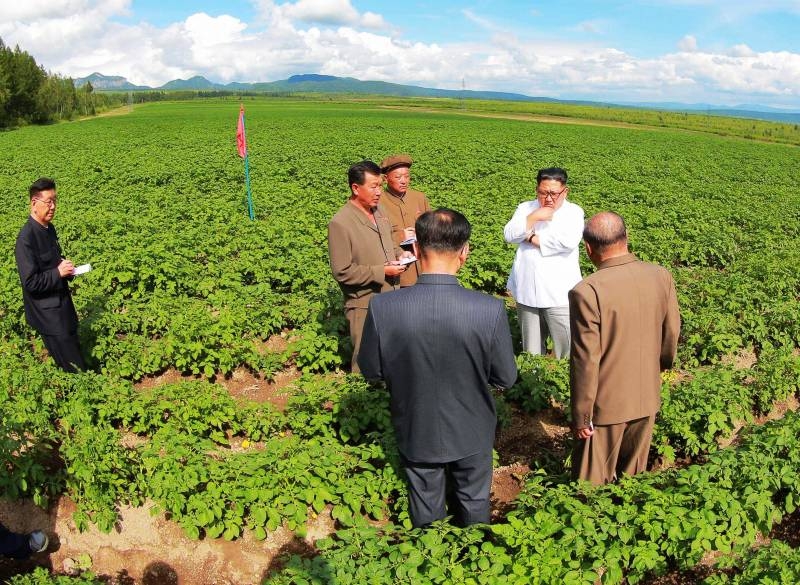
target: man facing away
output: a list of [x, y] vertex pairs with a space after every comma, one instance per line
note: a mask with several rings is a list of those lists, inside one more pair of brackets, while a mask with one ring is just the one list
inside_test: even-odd
[[77, 334], [78, 320], [68, 284], [73, 274], [74, 264], [64, 257], [54, 227], [51, 223], [55, 213], [57, 202], [56, 184], [52, 179], [40, 178], [29, 188], [30, 206], [30, 216], [17, 237], [15, 249], [16, 262], [21, 282], [26, 319], [29, 325], [39, 332], [49, 353], [60, 368], [71, 373], [85, 368]]
[[573, 453], [573, 477], [601, 484], [610, 482], [625, 474], [636, 474], [646, 469], [655, 416], [660, 406], [661, 372], [672, 367], [676, 352], [680, 326], [679, 310], [673, 278], [667, 269], [640, 261], [628, 251], [627, 231], [623, 219], [614, 212], [602, 212], [592, 217], [586, 224], [583, 235], [587, 254], [598, 270], [575, 286], [569, 293], [572, 338], [570, 358], [571, 406], [573, 432], [577, 440]]
[[397, 288], [397, 277], [407, 268], [396, 259], [410, 255], [394, 245], [391, 234], [391, 226], [388, 219], [378, 206], [382, 191], [381, 169], [374, 162], [366, 160], [351, 166], [348, 171], [350, 198], [333, 217], [328, 226], [328, 244], [331, 272], [343, 292], [345, 313], [353, 346], [352, 371], [358, 372], [357, 359], [363, 326], [370, 298], [375, 294]]
[[553, 167], [539, 170], [537, 175], [536, 200], [522, 202], [504, 229], [505, 241], [518, 245], [507, 287], [516, 302], [524, 351], [534, 354], [545, 354], [548, 334], [553, 340], [555, 357], [560, 358], [568, 355], [570, 344], [569, 318], [567, 293], [581, 278], [579, 263], [579, 246], [585, 216], [581, 207], [566, 200], [569, 190], [566, 170]]
[[452, 511], [460, 524], [488, 523], [490, 518], [489, 500], [492, 474], [492, 451], [496, 422], [495, 404], [489, 385], [508, 388], [516, 381], [517, 371], [505, 307], [501, 300], [460, 286], [455, 275], [467, 259], [471, 226], [462, 214], [447, 208], [421, 214], [415, 226], [422, 273], [415, 286], [372, 297], [369, 307], [359, 361], [363, 375], [369, 380], [384, 379], [391, 396], [391, 416], [408, 482], [410, 516], [415, 527], [423, 526], [447, 516], [445, 500], [446, 474], [453, 479], [456, 509]]
[[[417, 218], [423, 213], [431, 209], [430, 203], [424, 193], [409, 188], [411, 181], [410, 168], [414, 162], [408, 154], [395, 154], [384, 159], [381, 163], [381, 168], [384, 178], [385, 187], [381, 205], [385, 210], [392, 225], [392, 235], [396, 245], [411, 238], [415, 237], [414, 225]], [[418, 278], [419, 270], [417, 263], [409, 264], [408, 269], [400, 275], [399, 282], [401, 287], [412, 286]], [[410, 250], [412, 246], [404, 246]]]
[[10, 531], [0, 523], [0, 556], [17, 559], [25, 559], [36, 553], [44, 552], [48, 548], [49, 540], [47, 535], [44, 531], [36, 530], [30, 533], [18, 533]]

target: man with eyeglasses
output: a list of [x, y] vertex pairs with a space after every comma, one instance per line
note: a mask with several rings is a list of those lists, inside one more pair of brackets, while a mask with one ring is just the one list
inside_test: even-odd
[[516, 302], [522, 338], [523, 351], [538, 355], [545, 354], [548, 334], [552, 338], [555, 356], [561, 358], [569, 355], [570, 341], [568, 291], [581, 280], [579, 264], [579, 246], [583, 232], [584, 214], [582, 207], [568, 201], [567, 173], [563, 168], [553, 167], [539, 170], [537, 177], [536, 200], [521, 203], [503, 230], [506, 242], [518, 245], [507, 287]]
[[29, 188], [30, 204], [30, 216], [17, 237], [15, 251], [16, 262], [22, 286], [24, 309], [28, 324], [40, 333], [48, 351], [58, 366], [65, 371], [72, 372], [86, 369], [81, 352], [77, 333], [78, 320], [68, 284], [73, 276], [75, 267], [72, 262], [64, 257], [52, 222], [57, 204], [56, 183], [50, 178], [40, 178]]

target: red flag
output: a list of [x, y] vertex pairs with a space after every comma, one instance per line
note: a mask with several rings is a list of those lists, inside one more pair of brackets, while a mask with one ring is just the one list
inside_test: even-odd
[[243, 104], [240, 108], [236, 137], [238, 153], [240, 157], [245, 158], [247, 155], [247, 149], [245, 133], [244, 110]]

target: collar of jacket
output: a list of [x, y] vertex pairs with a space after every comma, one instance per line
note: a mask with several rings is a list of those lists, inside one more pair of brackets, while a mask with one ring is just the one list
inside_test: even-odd
[[358, 207], [355, 203], [348, 201], [347, 207], [354, 216], [357, 217], [360, 222], [372, 229], [377, 231], [377, 222], [385, 217], [379, 205], [373, 209], [373, 216], [375, 220], [375, 223], [372, 222], [362, 209]]
[[638, 260], [633, 253], [628, 253], [623, 255], [611, 258], [604, 261], [598, 266], [598, 270], [611, 267], [630, 263]]
[[460, 285], [456, 276], [442, 273], [423, 273], [418, 277], [417, 284], [444, 285]]
[[32, 215], [28, 215], [28, 222], [32, 224], [34, 226], [40, 229], [45, 231], [49, 230], [52, 226], [52, 223], [48, 223], [47, 225], [43, 225], [36, 220]]

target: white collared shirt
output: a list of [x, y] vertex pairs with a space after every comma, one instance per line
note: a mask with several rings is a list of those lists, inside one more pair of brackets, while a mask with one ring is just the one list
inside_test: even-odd
[[565, 200], [560, 208], [554, 212], [552, 220], [535, 222], [534, 231], [539, 238], [540, 246], [535, 246], [525, 240], [531, 235], [526, 226], [527, 216], [540, 207], [539, 201], [529, 201], [521, 203], [504, 229], [505, 242], [519, 244], [508, 281], [507, 288], [518, 303], [537, 308], [559, 307], [568, 305], [567, 293], [581, 280], [579, 261], [579, 247], [584, 226], [584, 213], [582, 207]]

